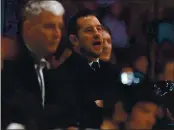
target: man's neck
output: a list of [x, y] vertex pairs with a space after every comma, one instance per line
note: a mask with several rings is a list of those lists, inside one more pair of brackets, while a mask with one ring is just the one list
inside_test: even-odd
[[88, 62], [91, 63], [89, 62], [94, 62], [98, 61], [99, 58], [95, 58], [87, 57]]
[[31, 55], [35, 60], [39, 61], [44, 57], [40, 55], [36, 53], [35, 52], [31, 47], [30, 48], [28, 44], [25, 44]]
[[79, 51], [80, 52], [74, 51], [83, 57], [88, 60], [89, 64], [90, 62], [94, 62], [98, 60], [100, 58], [98, 57], [86, 56], [86, 54], [83, 54], [83, 53]]

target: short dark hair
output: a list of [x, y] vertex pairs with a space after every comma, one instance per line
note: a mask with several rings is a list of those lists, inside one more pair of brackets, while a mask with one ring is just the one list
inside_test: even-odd
[[104, 30], [104, 31], [108, 32], [110, 36], [112, 35], [111, 30], [104, 24], [102, 24], [102, 26]]
[[131, 113], [134, 106], [139, 102], [144, 102], [156, 104], [158, 106], [160, 106], [162, 102], [161, 101], [159, 96], [155, 94], [155, 92], [153, 88], [153, 83], [148, 82], [144, 82], [136, 86], [130, 87], [132, 88], [127, 88], [126, 97], [124, 98], [123, 105], [125, 111], [129, 114]]
[[69, 18], [71, 19], [68, 20], [67, 29], [68, 36], [72, 34], [75, 35], [77, 35], [78, 29], [78, 27], [77, 20], [82, 17], [90, 16], [93, 15], [91, 16], [96, 16], [94, 13], [89, 10], [85, 10], [87, 9], [80, 11], [79, 11], [75, 13], [76, 14]]

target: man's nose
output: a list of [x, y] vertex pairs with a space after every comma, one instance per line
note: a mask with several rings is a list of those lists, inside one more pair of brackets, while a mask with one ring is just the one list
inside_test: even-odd
[[107, 47], [107, 42], [105, 41], [103, 41], [103, 46], [106, 47]]
[[61, 30], [59, 29], [55, 29], [53, 33], [53, 36], [55, 39], [60, 38], [61, 34]]
[[95, 40], [99, 40], [101, 37], [101, 35], [99, 31], [97, 30], [95, 30], [94, 34], [94, 38]]

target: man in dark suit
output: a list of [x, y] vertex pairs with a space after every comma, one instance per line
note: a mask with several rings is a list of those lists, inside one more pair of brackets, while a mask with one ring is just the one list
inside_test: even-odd
[[[65, 87], [69, 84], [62, 83], [61, 81], [62, 76], [57, 76], [60, 80], [54, 82], [51, 78], [51, 70], [49, 70], [49, 64], [44, 58], [50, 55], [55, 52], [59, 44], [61, 37], [61, 29], [63, 25], [63, 19], [64, 9], [60, 2], [47, 0], [45, 1], [29, 1], [25, 7], [24, 14], [24, 20], [22, 24], [22, 32], [20, 41], [21, 47], [21, 52], [19, 56], [13, 61], [5, 61], [3, 70], [1, 71], [2, 75], [2, 125], [5, 130], [9, 124], [14, 123], [22, 124], [26, 129], [37, 130], [51, 129], [59, 127], [67, 127], [74, 124], [73, 120], [74, 116], [70, 114], [74, 114], [73, 109], [73, 96], [71, 92], [70, 87]], [[19, 128], [17, 127], [16, 129], [21, 129]]]
[[72, 54], [58, 70], [61, 70], [65, 69], [68, 74], [67, 76], [72, 75], [74, 76], [74, 81], [73, 83], [74, 89], [77, 93], [78, 101], [80, 102], [79, 115], [80, 126], [83, 128], [99, 128], [102, 120], [101, 108], [98, 107], [95, 102], [97, 100], [101, 100], [109, 94], [109, 91], [115, 92], [114, 91], [115, 84], [112, 82], [116, 81], [116, 76], [114, 72], [111, 68], [109, 63], [106, 63], [98, 59], [103, 51], [103, 40], [102, 36], [103, 32], [103, 28], [101, 24], [94, 14], [86, 10], [78, 12], [69, 20], [68, 25], [68, 34], [69, 38], [73, 45], [75, 45], [75, 50]]

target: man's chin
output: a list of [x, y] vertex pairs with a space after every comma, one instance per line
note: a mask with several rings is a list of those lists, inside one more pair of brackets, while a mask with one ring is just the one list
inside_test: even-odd
[[93, 53], [93, 57], [98, 58], [102, 55], [98, 53]]
[[93, 55], [97, 56], [95, 57], [100, 57], [102, 53], [102, 51], [93, 51]]
[[57, 48], [51, 48], [47, 51], [50, 53], [55, 53], [57, 50]]
[[56, 53], [57, 49], [50, 49], [46, 51], [44, 55], [45, 56], [47, 57], [48, 56], [52, 55]]
[[106, 62], [110, 60], [110, 57], [108, 56], [103, 56], [99, 58], [101, 59], [101, 60]]

